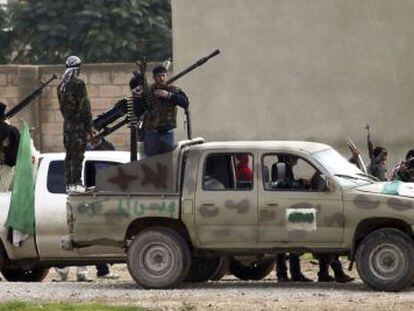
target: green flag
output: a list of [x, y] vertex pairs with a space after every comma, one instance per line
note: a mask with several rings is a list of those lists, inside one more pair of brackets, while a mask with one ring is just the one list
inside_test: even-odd
[[34, 204], [34, 185], [35, 187], [33, 172], [32, 156], [30, 136], [27, 124], [23, 121], [20, 122], [21, 133], [17, 156], [17, 160], [15, 168], [15, 173], [12, 191], [11, 200], [6, 226], [30, 235], [34, 235], [35, 229]]

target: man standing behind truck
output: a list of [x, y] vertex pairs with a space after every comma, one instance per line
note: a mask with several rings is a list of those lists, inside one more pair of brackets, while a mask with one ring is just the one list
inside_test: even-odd
[[58, 86], [57, 93], [61, 112], [64, 119], [64, 146], [66, 150], [65, 167], [65, 179], [68, 190], [73, 191], [82, 192], [84, 189], [81, 183], [81, 174], [82, 164], [84, 157], [84, 152], [88, 137], [92, 137], [92, 119], [90, 103], [88, 98], [85, 84], [82, 80], [78, 78], [80, 70], [81, 61], [79, 57], [75, 56], [69, 56], [66, 60], [65, 65], [65, 69], [61, 82]]
[[20, 134], [17, 128], [8, 124], [8, 122], [4, 120], [4, 116], [6, 108], [6, 105], [0, 101], [0, 192], [5, 192], [10, 190], [14, 172], [14, 166], [16, 165], [17, 153], [20, 138]]
[[150, 91], [153, 96], [150, 96], [150, 100], [147, 99], [146, 108], [146, 116], [144, 122], [145, 135], [144, 144], [145, 152], [146, 156], [150, 156], [171, 151], [175, 148], [174, 137], [174, 128], [176, 128], [177, 105], [185, 109], [188, 107], [189, 102], [185, 93], [180, 89], [172, 85], [167, 85], [168, 76], [166, 67], [160, 65], [153, 69], [153, 78], [155, 83], [150, 86]]

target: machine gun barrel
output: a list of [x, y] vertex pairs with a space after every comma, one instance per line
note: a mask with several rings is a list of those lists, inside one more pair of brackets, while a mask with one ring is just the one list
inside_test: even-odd
[[202, 58], [189, 67], [171, 78], [167, 81], [167, 84], [170, 84], [193, 70], [198, 67], [202, 65], [207, 62], [210, 58], [215, 57], [215, 56], [220, 54], [220, 52], [217, 48], [216, 50], [207, 56]]
[[[220, 51], [217, 49], [207, 56], [202, 58], [186, 69], [171, 78], [167, 81], [167, 84], [170, 84], [177, 80], [191, 71], [207, 62], [210, 59], [220, 54]], [[187, 107], [185, 110], [187, 130], [187, 135], [188, 139], [192, 139], [192, 135], [191, 120], [189, 108]]]
[[120, 128], [126, 124], [128, 124], [128, 118], [125, 118], [125, 119], [119, 122], [113, 126], [111, 127], [104, 127], [102, 131], [97, 135], [92, 138], [94, 140], [98, 140], [110, 134]]
[[93, 122], [93, 125], [96, 130], [99, 131], [107, 126], [127, 113], [127, 104], [128, 98], [123, 98], [117, 102], [110, 110], [99, 115], [96, 118]]
[[28, 95], [15, 106], [6, 113], [5, 112], [4, 119], [6, 119], [11, 118], [19, 112], [29, 104], [41, 94], [43, 89], [55, 79], [57, 79], [57, 75], [53, 74], [47, 81], [43, 82], [41, 86], [36, 89], [31, 93]]

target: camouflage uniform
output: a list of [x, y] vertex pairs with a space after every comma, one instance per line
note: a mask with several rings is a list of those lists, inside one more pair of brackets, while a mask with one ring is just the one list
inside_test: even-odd
[[90, 133], [92, 128], [92, 120], [90, 104], [87, 94], [85, 83], [75, 76], [72, 76], [63, 93], [58, 86], [58, 98], [61, 112], [64, 119], [64, 146], [66, 150], [65, 167], [65, 179], [67, 185], [75, 185], [81, 183], [81, 174], [82, 164], [84, 157], [84, 152], [87, 141], [87, 133]]
[[[146, 103], [146, 115], [144, 123], [145, 135], [145, 152], [147, 156], [149, 156], [165, 152], [168, 152], [174, 149], [174, 138], [173, 129], [176, 128], [177, 105], [185, 109], [188, 107], [188, 99], [185, 93], [180, 89], [172, 85], [168, 85], [162, 88], [170, 93], [169, 98], [153, 98]], [[151, 94], [156, 88], [154, 83], [151, 87]]]

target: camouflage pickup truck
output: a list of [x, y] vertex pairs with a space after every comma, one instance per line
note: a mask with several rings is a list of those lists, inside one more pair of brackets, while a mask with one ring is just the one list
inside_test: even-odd
[[388, 291], [399, 291], [411, 285], [414, 279], [414, 243], [413, 239], [414, 205], [409, 191], [394, 195], [384, 190], [391, 183], [382, 183], [365, 174], [329, 146], [321, 143], [286, 141], [238, 142], [217, 142], [205, 143], [202, 138], [180, 142], [174, 151], [98, 171], [94, 190], [84, 193], [70, 195], [68, 201], [69, 235], [62, 244], [65, 249], [81, 249], [85, 254], [116, 253], [122, 258], [126, 252], [128, 269], [136, 282], [146, 288], [174, 288], [190, 276], [217, 267], [217, 258], [231, 256], [247, 267], [261, 262], [272, 261], [277, 253], [292, 252], [304, 252], [348, 255], [356, 264], [361, 279], [373, 289]]

